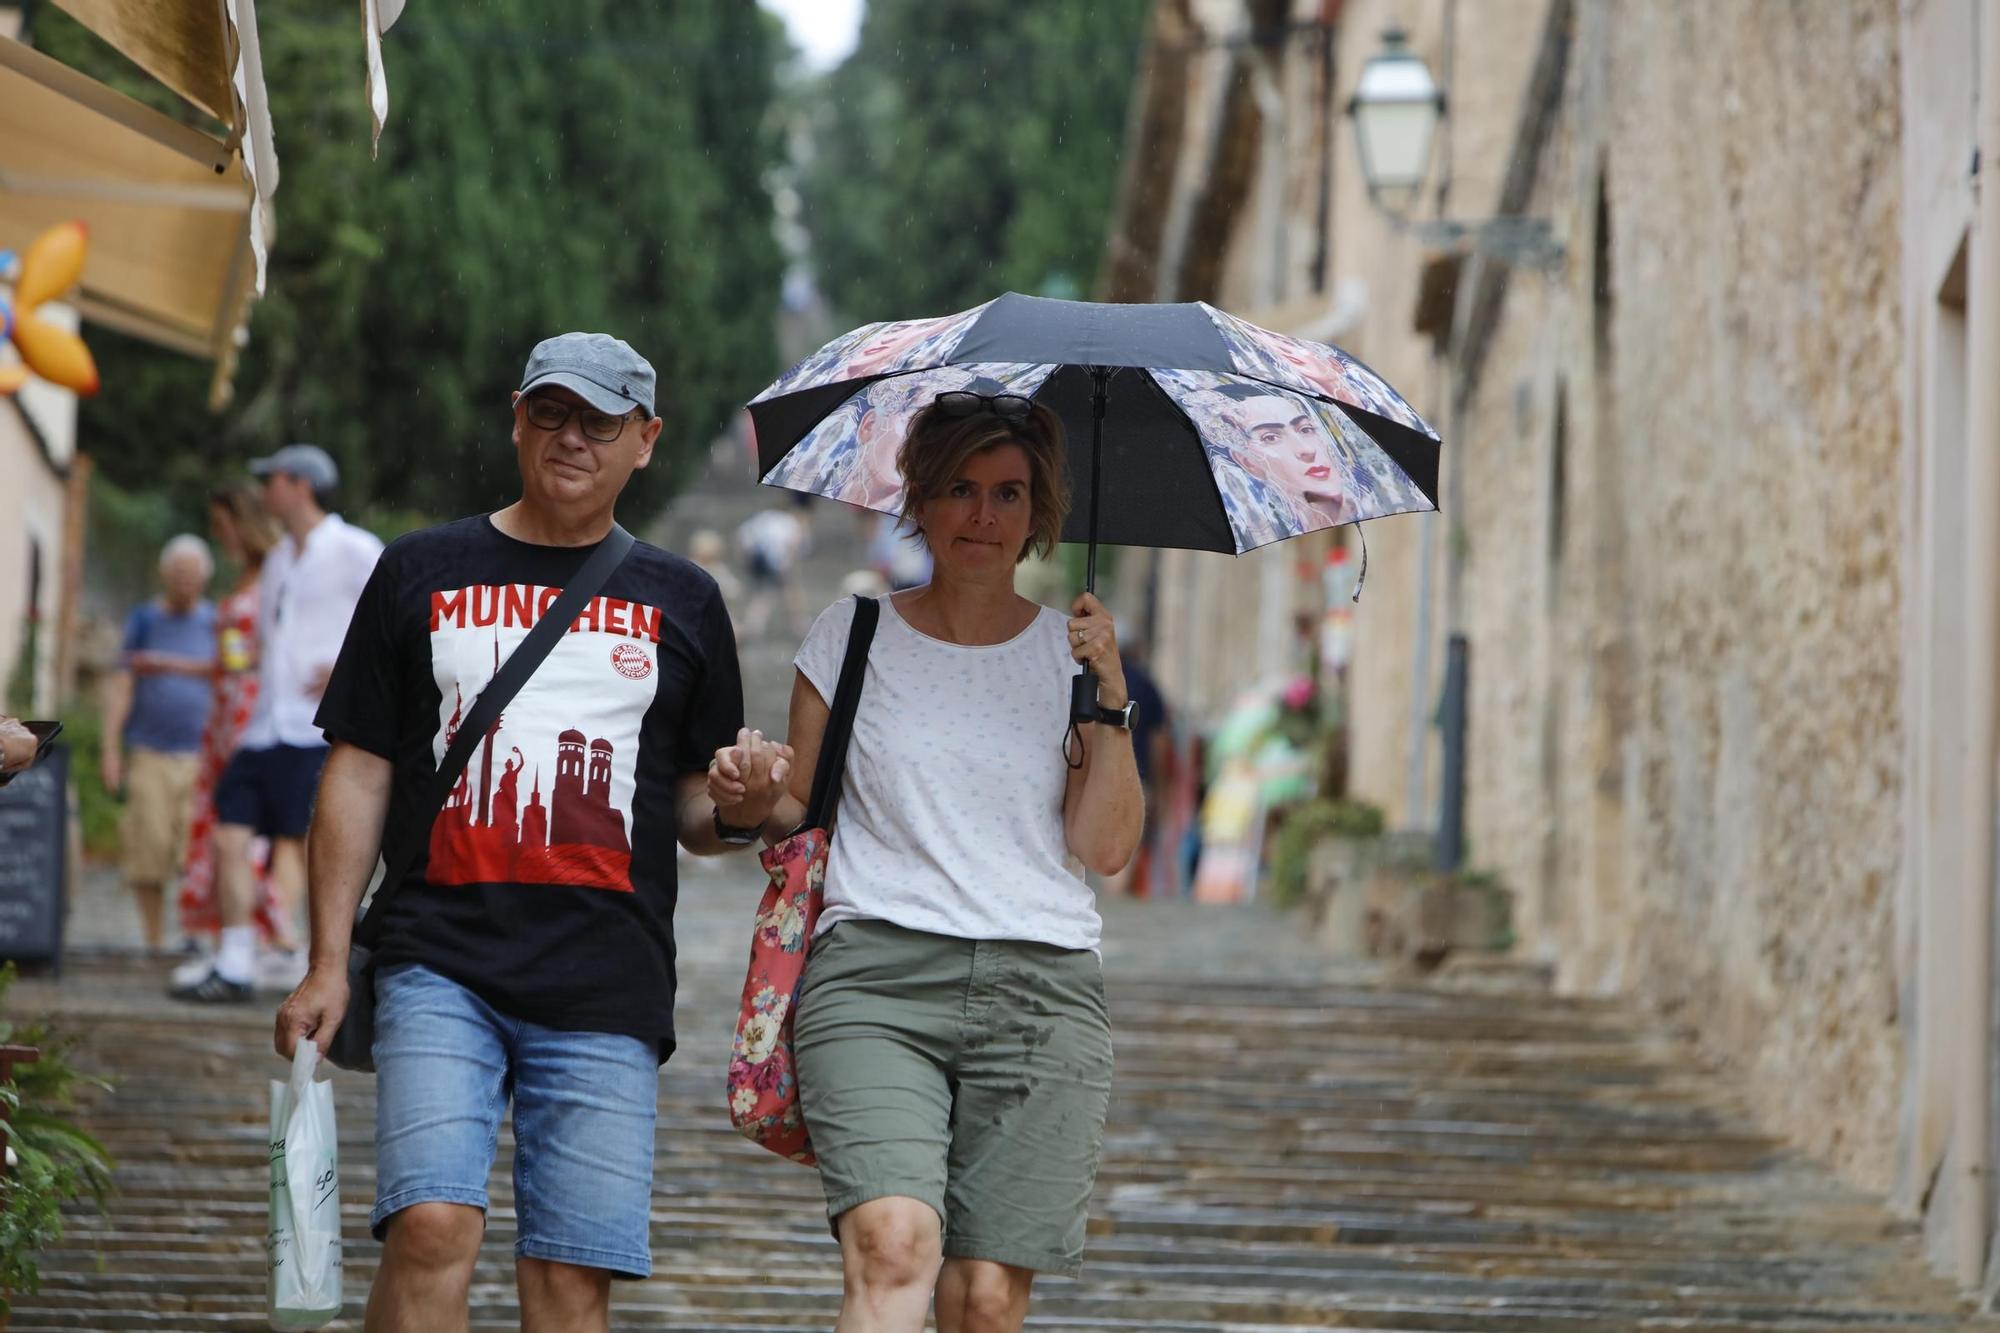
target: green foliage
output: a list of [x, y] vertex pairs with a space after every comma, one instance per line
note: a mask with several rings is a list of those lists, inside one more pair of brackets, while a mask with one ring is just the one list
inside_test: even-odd
[[[15, 1066], [13, 1082], [0, 1085], [0, 1104], [8, 1113], [8, 1141], [19, 1161], [0, 1178], [0, 1312], [7, 1310], [6, 1294], [38, 1289], [37, 1255], [62, 1236], [61, 1207], [84, 1197], [100, 1204], [111, 1186], [111, 1159], [104, 1146], [69, 1120], [81, 1089], [109, 1085], [80, 1071], [70, 1062], [80, 1038], [55, 1032], [41, 1021], [21, 1025], [0, 1018], [0, 1043], [38, 1047], [41, 1056], [37, 1062]], [[17, 975], [13, 965], [0, 966], [0, 999]]]
[[89, 486], [87, 528], [92, 586], [111, 596], [120, 607], [135, 605], [158, 591], [158, 560], [163, 545], [177, 533], [192, 530], [206, 539], [207, 533], [200, 520], [206, 517], [197, 494], [192, 517], [180, 510], [167, 490], [128, 490], [99, 472]]
[[826, 79], [817, 100], [814, 159], [803, 185], [817, 273], [834, 307], [852, 322], [940, 314], [972, 305], [1008, 290], [1073, 298], [1086, 295], [1092, 284], [1114, 205], [1128, 104], [1149, 0], [955, 0], [870, 0], [856, 53]]
[[58, 742], [68, 748], [70, 781], [77, 795], [85, 856], [100, 860], [115, 859], [121, 845], [122, 800], [104, 784], [101, 765], [102, 716], [92, 699], [79, 695], [62, 711], [63, 732]]
[[1285, 816], [1274, 838], [1271, 853], [1271, 890], [1275, 903], [1286, 907], [1300, 900], [1304, 893], [1309, 862], [1313, 849], [1328, 838], [1370, 839], [1381, 836], [1386, 825], [1382, 810], [1371, 804], [1346, 798], [1320, 798], [1305, 802]]
[[[776, 374], [773, 322], [781, 267], [763, 175], [779, 154], [770, 108], [783, 40], [775, 20], [750, 4], [629, 5], [613, 0], [427, 0], [398, 25], [387, 44], [393, 118], [371, 163], [359, 23], [315, 0], [264, 0], [257, 12], [282, 174], [267, 296], [256, 307], [232, 410], [218, 418], [204, 408], [209, 367], [93, 328], [106, 391], [85, 406], [79, 435], [109, 478], [132, 492], [163, 490], [189, 522], [199, 517], [203, 492], [247, 458], [295, 438], [324, 444], [344, 467], [343, 509], [366, 520], [373, 508], [442, 517], [507, 502], [517, 484], [507, 397], [535, 340], [572, 327], [611, 331], [635, 344], [660, 371], [661, 449], [631, 499], [661, 498], [742, 401]], [[137, 92], [147, 87], [125, 62], [52, 6], [35, 10], [34, 40], [56, 58]]]

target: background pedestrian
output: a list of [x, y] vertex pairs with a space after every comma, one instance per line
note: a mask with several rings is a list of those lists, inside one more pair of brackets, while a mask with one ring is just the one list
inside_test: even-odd
[[107, 679], [100, 768], [107, 788], [125, 793], [120, 852], [125, 880], [138, 905], [144, 946], [155, 954], [164, 948], [164, 885], [177, 879], [189, 824], [202, 737], [210, 709], [210, 677], [215, 661], [215, 607], [203, 596], [214, 571], [208, 545], [193, 534], [180, 534], [165, 544], [158, 561], [162, 592], [134, 609], [126, 619], [119, 669]]
[[798, 580], [797, 565], [807, 537], [806, 525], [794, 508], [773, 506], [757, 512], [737, 527], [736, 540], [748, 567], [751, 596], [745, 615], [745, 632], [754, 639], [767, 633], [775, 605], [783, 605], [790, 632], [798, 635], [805, 630], [803, 592]]
[[[175, 997], [203, 1003], [247, 1003], [261, 974], [268, 985], [287, 985], [305, 970], [297, 943], [297, 915], [304, 884], [304, 838], [327, 745], [313, 718], [354, 609], [383, 546], [376, 537], [327, 511], [340, 479], [332, 459], [316, 445], [294, 443], [251, 465], [252, 475], [262, 478], [262, 504], [285, 534], [266, 559], [257, 630], [259, 686], [240, 746], [223, 771], [215, 792], [214, 862], [221, 929], [216, 957], [204, 976], [172, 987]], [[259, 836], [271, 839], [270, 873], [281, 914], [272, 952], [260, 963], [257, 953], [250, 843]]]
[[[181, 928], [186, 939], [211, 947], [221, 928], [215, 881], [215, 789], [248, 724], [257, 694], [257, 626], [263, 567], [281, 535], [254, 486], [246, 483], [213, 491], [208, 507], [211, 538], [235, 573], [231, 587], [216, 600], [216, 658], [210, 682], [211, 706], [202, 737], [178, 901]], [[261, 942], [268, 945], [279, 934], [277, 905], [267, 876], [268, 840], [255, 839], [247, 850], [256, 906], [252, 916]], [[208, 948], [174, 977], [177, 984], [193, 984], [205, 976]]]

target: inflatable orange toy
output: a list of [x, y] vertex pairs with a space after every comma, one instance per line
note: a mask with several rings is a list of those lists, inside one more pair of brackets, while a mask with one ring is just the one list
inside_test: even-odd
[[14, 393], [25, 383], [29, 372], [82, 396], [93, 396], [101, 387], [98, 372], [87, 346], [77, 335], [36, 314], [36, 308], [70, 290], [79, 279], [88, 248], [88, 228], [80, 220], [57, 225], [39, 236], [16, 262], [10, 252], [0, 252], [0, 278], [12, 271], [13, 293], [11, 302], [0, 296], [0, 335], [13, 343], [21, 358], [21, 364], [0, 365], [0, 393]]

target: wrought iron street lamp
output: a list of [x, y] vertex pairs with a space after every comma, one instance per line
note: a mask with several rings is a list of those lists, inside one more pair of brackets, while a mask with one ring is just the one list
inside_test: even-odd
[[1423, 61], [1408, 48], [1406, 33], [1392, 27], [1383, 33], [1384, 49], [1367, 62], [1347, 111], [1354, 124], [1363, 176], [1372, 199], [1394, 216], [1406, 217], [1428, 175], [1432, 141], [1438, 123], [1445, 113], [1446, 100]]
[[1429, 173], [1434, 135], [1447, 110], [1447, 96], [1422, 59], [1409, 49], [1406, 33], [1393, 27], [1383, 32], [1383, 49], [1367, 62], [1346, 111], [1354, 125], [1361, 169], [1371, 200], [1398, 230], [1408, 231], [1424, 243], [1451, 249], [1471, 249], [1507, 263], [1551, 268], [1560, 264], [1564, 251], [1546, 218], [1512, 215], [1481, 221], [1411, 218]]

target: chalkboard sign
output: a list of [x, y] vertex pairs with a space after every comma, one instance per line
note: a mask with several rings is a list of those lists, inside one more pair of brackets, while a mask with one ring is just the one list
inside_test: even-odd
[[37, 763], [0, 788], [0, 959], [34, 962], [56, 962], [60, 958], [68, 826], [67, 787], [68, 748], [58, 743]]

